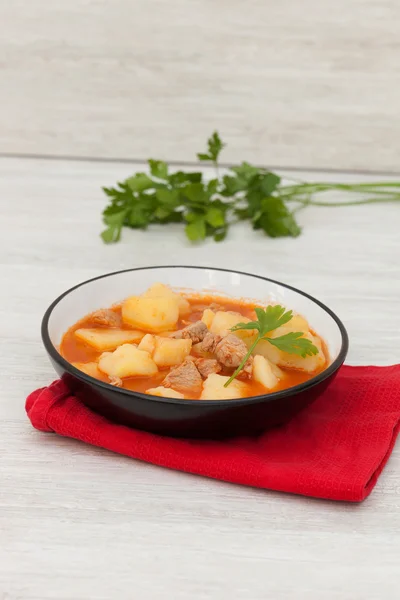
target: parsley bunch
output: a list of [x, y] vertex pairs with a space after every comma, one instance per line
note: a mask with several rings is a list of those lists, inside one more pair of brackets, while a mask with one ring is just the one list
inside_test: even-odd
[[[144, 229], [153, 224], [184, 223], [187, 238], [195, 243], [211, 236], [217, 243], [226, 237], [230, 225], [241, 220], [249, 220], [253, 228], [262, 230], [270, 237], [297, 236], [302, 232], [295, 218], [297, 209], [310, 205], [325, 206], [339, 206], [400, 200], [400, 183], [387, 182], [351, 184], [297, 182], [290, 185], [283, 185], [278, 175], [265, 169], [245, 163], [229, 169], [227, 174], [220, 177], [218, 163], [220, 153], [225, 145], [215, 131], [208, 141], [207, 152], [197, 154], [198, 160], [211, 162], [216, 168], [216, 177], [205, 182], [202, 172], [170, 171], [166, 162], [149, 159], [149, 173], [138, 173], [113, 187], [102, 189], [110, 200], [102, 214], [106, 228], [101, 235], [105, 243], [119, 242], [123, 226]], [[314, 201], [314, 195], [333, 190], [361, 194], [364, 198], [344, 203]]]
[[308, 339], [303, 336], [304, 332], [291, 332], [275, 338], [268, 337], [268, 333], [286, 324], [292, 319], [293, 315], [291, 310], [287, 311], [280, 305], [273, 306], [269, 305], [266, 309], [256, 308], [257, 321], [241, 322], [234, 326], [231, 330], [233, 332], [240, 330], [255, 330], [259, 332], [241, 363], [229, 379], [224, 385], [225, 388], [234, 380], [243, 368], [257, 345], [261, 340], [265, 340], [279, 349], [290, 354], [295, 354], [304, 357], [314, 355], [318, 353], [318, 348]]

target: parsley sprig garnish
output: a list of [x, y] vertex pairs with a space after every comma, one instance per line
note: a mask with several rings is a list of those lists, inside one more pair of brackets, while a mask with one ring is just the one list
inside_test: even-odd
[[[207, 142], [207, 152], [197, 154], [198, 160], [211, 162], [216, 167], [216, 177], [205, 182], [202, 172], [170, 171], [166, 162], [149, 159], [149, 173], [140, 172], [113, 187], [102, 189], [109, 199], [109, 203], [103, 212], [103, 218], [106, 228], [101, 234], [105, 243], [119, 242], [123, 226], [144, 229], [153, 224], [184, 223], [186, 235], [193, 242], [203, 241], [208, 236], [219, 242], [226, 237], [229, 227], [237, 221], [248, 220], [254, 229], [261, 230], [270, 237], [299, 236], [301, 230], [296, 220], [296, 211], [309, 205], [320, 206], [343, 206], [381, 202], [400, 201], [400, 183], [386, 182], [352, 184], [296, 182], [285, 186], [278, 175], [264, 168], [257, 167], [245, 162], [238, 166], [232, 167], [221, 178], [218, 164], [219, 156], [225, 145], [215, 131]], [[344, 202], [315, 201], [315, 195], [331, 191], [362, 194], [363, 198]]]
[[274, 306], [270, 305], [265, 309], [255, 308], [258, 321], [241, 322], [234, 326], [231, 330], [233, 332], [241, 330], [255, 330], [259, 332], [241, 363], [229, 379], [224, 385], [225, 388], [234, 380], [243, 368], [257, 345], [262, 340], [267, 341], [282, 351], [304, 357], [314, 355], [318, 353], [318, 348], [308, 339], [303, 337], [304, 332], [290, 332], [278, 337], [268, 337], [268, 333], [288, 323], [293, 318], [293, 312], [279, 305]]

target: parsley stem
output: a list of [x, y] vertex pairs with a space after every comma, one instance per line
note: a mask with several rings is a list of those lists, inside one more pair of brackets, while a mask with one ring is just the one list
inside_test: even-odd
[[280, 197], [289, 199], [298, 195], [315, 193], [319, 193], [333, 191], [346, 191], [361, 194], [373, 194], [390, 198], [391, 197], [396, 196], [400, 194], [400, 188], [396, 191], [391, 191], [375, 189], [371, 188], [367, 189], [349, 189], [332, 187], [320, 188], [303, 188], [303, 187], [291, 190], [288, 191], [285, 187], [279, 189], [279, 193]]
[[287, 188], [308, 187], [313, 187], [317, 186], [319, 187], [344, 188], [350, 188], [354, 191], [364, 188], [387, 187], [391, 187], [400, 188], [400, 182], [369, 182], [350, 184], [333, 183], [315, 182], [311, 182], [309, 183], [305, 182], [297, 185], [291, 185], [281, 186]]
[[[344, 184], [345, 183], [331, 183], [313, 182], [311, 183], [305, 183], [290, 185], [284, 185], [280, 187], [281, 190], [285, 190], [289, 192], [296, 192], [302, 190], [308, 190], [313, 189], [322, 191], [339, 190], [344, 190], [354, 192], [361, 192], [378, 189], [382, 191], [381, 188], [391, 188], [400, 189], [400, 182], [394, 183], [395, 182], [383, 183], [376, 182], [370, 183]], [[390, 191], [385, 193], [391, 193]]]
[[359, 200], [352, 201], [348, 202], [328, 202], [322, 201], [304, 200], [296, 197], [290, 198], [286, 198], [287, 201], [292, 201], [297, 202], [305, 206], [311, 205], [315, 206], [334, 207], [339, 207], [359, 205], [379, 203], [398, 202], [400, 201], [400, 195], [397, 197], [388, 198], [386, 197], [370, 198]]
[[229, 385], [237, 376], [243, 368], [251, 355], [256, 346], [261, 339], [261, 337], [259, 333], [253, 343], [250, 347], [247, 353], [240, 364], [228, 380], [224, 385], [225, 388], [229, 386]]

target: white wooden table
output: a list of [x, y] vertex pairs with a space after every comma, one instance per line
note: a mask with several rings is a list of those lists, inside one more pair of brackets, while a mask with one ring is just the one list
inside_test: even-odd
[[397, 171], [400, 151], [399, 86], [400, 16], [397, 0], [281, 0], [277, 1], [249, 0], [244, 11], [243, 0], [190, 0], [157, 0], [0, 0], [0, 56], [1, 60], [0, 79], [0, 152], [116, 158], [157, 156], [185, 161], [204, 149], [207, 136], [217, 127], [227, 145], [223, 160], [237, 162], [246, 157], [249, 161], [299, 167], [374, 169]]
[[[128, 164], [7, 158], [0, 160], [0, 363], [0, 600], [250, 600], [394, 600], [399, 598], [400, 518], [400, 447], [396, 448], [371, 497], [361, 505], [346, 505], [244, 488], [158, 468], [32, 429], [24, 413], [24, 398], [33, 388], [47, 384], [55, 377], [40, 341], [40, 319], [49, 302], [71, 285], [104, 272], [141, 265], [173, 263], [226, 266], [268, 275], [300, 287], [329, 304], [347, 324], [350, 340], [349, 364], [390, 364], [399, 360], [400, 309], [399, 242], [400, 206], [387, 205], [337, 209], [311, 208], [299, 215], [305, 232], [297, 239], [270, 240], [239, 225], [222, 244], [189, 245], [178, 225], [143, 232], [124, 231], [122, 243], [107, 247], [99, 240], [100, 213], [105, 201], [99, 188], [131, 174]], [[322, 179], [322, 175], [309, 173], [305, 177]]]

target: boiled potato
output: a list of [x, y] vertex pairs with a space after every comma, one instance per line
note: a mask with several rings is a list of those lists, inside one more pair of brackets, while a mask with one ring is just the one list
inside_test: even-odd
[[122, 306], [122, 317], [125, 322], [134, 327], [156, 333], [171, 330], [175, 328], [179, 317], [178, 299], [174, 297], [147, 297], [133, 296], [125, 300]]
[[182, 316], [187, 315], [191, 310], [189, 302], [184, 297], [179, 294], [174, 292], [167, 286], [161, 283], [155, 283], [142, 295], [145, 297], [162, 297], [175, 298], [178, 302], [179, 311], [179, 315]]
[[111, 353], [108, 352], [101, 355], [99, 361], [99, 369], [111, 377], [124, 378], [134, 376], [154, 376], [158, 371], [157, 366], [150, 356], [148, 352], [143, 351], [130, 344], [124, 344]]
[[[228, 311], [217, 311], [209, 328], [212, 333], [223, 337], [231, 333], [230, 329], [240, 322], [246, 323], [251, 322], [249, 318], [243, 316], [239, 313]], [[254, 337], [255, 330], [240, 330], [233, 333], [242, 339]]]
[[322, 349], [321, 339], [309, 333], [303, 335], [312, 342], [319, 350], [318, 354], [310, 356], [302, 357], [294, 354], [290, 354], [285, 352], [281, 352], [277, 364], [282, 367], [291, 368], [308, 373], [312, 373], [324, 366], [326, 359]]
[[153, 353], [153, 361], [160, 367], [169, 367], [182, 363], [191, 350], [192, 342], [190, 339], [179, 339], [167, 338], [156, 336], [155, 339], [155, 349]]
[[139, 351], [140, 350], [146, 351], [151, 355], [152, 355], [155, 349], [155, 337], [151, 334], [145, 334], [138, 346]]
[[197, 356], [203, 358], [214, 358], [214, 354], [210, 352], [204, 351], [202, 348], [202, 342], [198, 343], [197, 343], [192, 346], [192, 350], [195, 354]]
[[202, 322], [206, 325], [209, 330], [211, 326], [215, 316], [215, 313], [210, 309], [205, 309], [202, 316]]
[[290, 354], [280, 350], [265, 340], [261, 340], [257, 345], [253, 352], [253, 356], [260, 355], [279, 367], [284, 367], [311, 373], [322, 367], [325, 363], [326, 359], [323, 353], [320, 339], [308, 332], [303, 335], [309, 340], [318, 348], [319, 353], [315, 355], [305, 357], [305, 358], [295, 354]]
[[276, 387], [279, 382], [279, 378], [275, 375], [273, 371], [272, 364], [264, 357], [260, 355], [255, 355], [253, 362], [252, 376], [253, 380], [259, 383], [268, 390], [271, 390]]
[[172, 331], [170, 331], [160, 332], [158, 333], [158, 337], [168, 338], [170, 337], [174, 337], [175, 333], [176, 335], [176, 330]]
[[225, 389], [224, 384], [230, 379], [226, 376], [222, 376], [217, 374], [210, 374], [203, 384], [203, 390], [200, 399], [205, 400], [209, 400], [232, 399], [246, 397], [249, 395], [249, 385], [236, 379], [231, 382]]
[[304, 318], [299, 315], [294, 315], [291, 320], [284, 325], [268, 333], [268, 335], [273, 338], [281, 336], [291, 332], [301, 332], [306, 333], [309, 331], [309, 327], [308, 323]]
[[[280, 350], [279, 350], [274, 346], [265, 340], [260, 340], [252, 352], [253, 356], [260, 355], [264, 357], [272, 363], [277, 364], [280, 358], [281, 354]], [[246, 341], [247, 346], [250, 347], [251, 341]]]
[[269, 361], [269, 363], [271, 367], [272, 372], [277, 378], [281, 380], [285, 377], [286, 377], [286, 372], [281, 369], [276, 365], [273, 363]]
[[98, 366], [96, 362], [83, 363], [77, 362], [73, 362], [72, 365], [79, 370], [87, 374], [88, 375], [97, 379], [102, 379], [104, 376], [98, 368]]
[[113, 350], [114, 349], [122, 344], [129, 343], [135, 343], [140, 341], [144, 335], [144, 333], [140, 331], [117, 329], [87, 328], [89, 329], [80, 328], [75, 331], [75, 336], [82, 341], [99, 351]]
[[169, 398], [184, 399], [184, 395], [179, 392], [174, 390], [170, 388], [166, 388], [162, 386], [158, 386], [160, 387], [153, 388], [146, 390], [146, 394], [150, 394], [150, 395]]
[[[296, 314], [288, 323], [268, 333], [268, 336], [272, 338], [278, 337], [286, 334], [290, 332], [298, 332], [296, 331], [307, 333], [309, 328], [307, 321], [302, 317]], [[263, 356], [273, 364], [279, 364], [282, 359], [282, 355], [285, 354], [265, 340], [261, 340], [257, 345], [252, 355], [259, 355]], [[248, 338], [244, 340], [249, 348], [255, 337], [254, 335], [253, 338]]]

